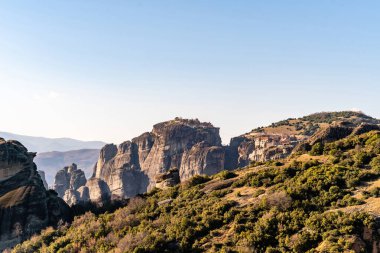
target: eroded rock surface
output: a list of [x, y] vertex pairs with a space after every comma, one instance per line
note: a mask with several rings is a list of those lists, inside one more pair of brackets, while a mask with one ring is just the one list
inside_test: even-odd
[[109, 187], [106, 182], [100, 179], [96, 178], [92, 178], [87, 181], [85, 188], [84, 186], [83, 189], [79, 192], [82, 192], [82, 197], [83, 199], [87, 198], [92, 201], [95, 202], [103, 202], [109, 200], [111, 196], [111, 193]]
[[228, 160], [225, 168], [232, 169], [244, 167], [248, 165], [252, 162], [263, 162], [265, 161], [284, 158], [291, 154], [291, 153], [298, 143], [307, 138], [303, 135], [275, 134], [268, 134], [259, 132], [257, 133], [251, 133], [241, 136], [232, 139], [228, 148], [227, 146]]
[[316, 143], [325, 143], [337, 140], [345, 137], [351, 134], [357, 134], [379, 129], [380, 121], [370, 117], [360, 112], [326, 112], [313, 114], [297, 119], [289, 119], [275, 123], [267, 127], [263, 127], [255, 129], [250, 132], [231, 139], [230, 145], [226, 149], [226, 158], [225, 169], [231, 169], [240, 168], [248, 165], [253, 162], [263, 162], [271, 160], [285, 158], [294, 152], [301, 151], [308, 151]]
[[47, 191], [44, 186], [40, 176], [33, 161], [35, 153], [29, 153], [25, 147], [20, 143], [16, 141], [6, 141], [0, 138], [0, 251], [6, 248], [14, 245], [36, 233], [48, 226], [55, 226], [60, 221], [68, 221], [72, 219], [72, 213], [68, 206], [62, 199], [58, 198], [54, 191]]
[[[208, 123], [203, 123], [198, 120], [189, 120], [177, 118], [176, 119], [154, 125], [152, 132], [148, 132], [143, 134], [138, 137], [123, 143], [118, 146], [111, 144], [107, 145], [101, 150], [99, 159], [94, 169], [94, 173], [93, 180], [97, 179], [105, 182], [109, 189], [112, 198], [127, 198], [146, 191], [156, 186], [173, 185], [181, 180], [185, 180], [197, 174], [203, 174], [212, 175], [224, 169], [224, 161], [225, 151], [219, 135], [219, 129]], [[179, 181], [172, 172], [177, 170]], [[160, 175], [166, 175], [170, 178], [160, 178]], [[91, 189], [89, 189], [91, 195]]]
[[76, 204], [82, 200], [78, 191], [79, 187], [85, 186], [87, 181], [84, 173], [82, 170], [78, 169], [76, 164], [72, 164], [72, 165], [65, 167], [56, 173], [53, 189], [57, 192], [59, 197], [63, 198], [64, 201], [70, 205]]

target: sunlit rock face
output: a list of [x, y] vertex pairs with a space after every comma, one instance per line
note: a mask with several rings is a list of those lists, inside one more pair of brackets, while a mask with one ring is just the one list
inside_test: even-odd
[[56, 173], [55, 180], [53, 187], [53, 189], [57, 192], [59, 197], [63, 198], [64, 201], [70, 205], [76, 204], [82, 201], [80, 195], [81, 195], [78, 191], [79, 187], [85, 186], [87, 181], [84, 173], [82, 170], [78, 169], [76, 164], [72, 164], [72, 165], [65, 167]]
[[227, 159], [226, 164], [226, 169], [232, 169], [244, 167], [248, 165], [252, 162], [262, 162], [271, 160], [284, 158], [290, 155], [295, 147], [302, 141], [306, 139], [306, 136], [283, 134], [268, 134], [258, 132], [260, 133], [252, 133], [243, 135], [238, 137], [232, 138], [230, 144], [226, 149], [226, 155]]
[[30, 159], [34, 158], [34, 153], [27, 153], [27, 149], [18, 142], [13, 140], [6, 142], [4, 139], [0, 138], [0, 155], [3, 159], [0, 159], [0, 182], [4, 181], [14, 176], [18, 173], [24, 169], [24, 164]]
[[99, 202], [101, 203], [110, 199], [111, 195], [111, 193], [108, 186], [103, 180], [96, 178], [92, 178], [87, 181], [86, 185], [83, 189], [83, 199], [89, 198], [88, 199], [94, 202]]
[[68, 206], [62, 199], [58, 198], [55, 192], [46, 190], [39, 174], [33, 161], [35, 153], [29, 153], [25, 147], [20, 143], [16, 141], [6, 141], [0, 138], [0, 250], [10, 247], [38, 232], [42, 229], [48, 226], [55, 225], [61, 220], [68, 221], [72, 219], [71, 211]]
[[[109, 189], [111, 198], [127, 198], [147, 191], [157, 186], [177, 184], [180, 180], [185, 180], [197, 174], [203, 174], [212, 175], [224, 169], [224, 159], [225, 151], [219, 135], [219, 128], [214, 127], [211, 123], [203, 123], [198, 120], [190, 120], [177, 118], [173, 120], [164, 122], [154, 125], [153, 130], [131, 140], [123, 143], [118, 146], [111, 144], [105, 146], [101, 151], [97, 164], [95, 165], [93, 177], [106, 183]], [[162, 175], [170, 171], [177, 171], [178, 175], [178, 180], [175, 175], [171, 180], [161, 183], [164, 181], [156, 182], [157, 175]]]

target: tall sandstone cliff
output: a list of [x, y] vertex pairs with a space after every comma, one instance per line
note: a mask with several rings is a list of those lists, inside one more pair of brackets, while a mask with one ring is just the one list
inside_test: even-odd
[[172, 185], [198, 174], [212, 175], [224, 169], [225, 150], [221, 144], [221, 140], [219, 134], [219, 129], [208, 123], [202, 123], [198, 120], [189, 120], [177, 118], [176, 119], [154, 125], [153, 130], [143, 134], [138, 137], [117, 146], [113, 144], [109, 144], [102, 148], [97, 164], [95, 166], [93, 176], [86, 185], [90, 193], [97, 192], [89, 198], [96, 201], [108, 194], [111, 198], [126, 198], [145, 192], [154, 187], [159, 187], [165, 185]]
[[62, 199], [58, 198], [55, 192], [46, 190], [39, 174], [33, 161], [35, 153], [29, 153], [25, 147], [20, 143], [16, 141], [6, 141], [0, 138], [0, 251], [8, 247], [10, 247], [38, 232], [45, 227], [57, 225], [59, 221], [70, 221], [72, 217], [71, 211], [67, 205]]

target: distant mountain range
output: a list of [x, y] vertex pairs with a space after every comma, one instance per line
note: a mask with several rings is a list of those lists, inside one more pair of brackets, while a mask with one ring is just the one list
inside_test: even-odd
[[106, 143], [99, 141], [84, 141], [68, 138], [55, 138], [37, 137], [21, 135], [11, 133], [7, 132], [0, 132], [0, 137], [9, 140], [16, 140], [20, 142], [31, 152], [39, 152], [37, 153], [56, 151], [62, 152], [75, 150], [86, 149], [99, 149], [103, 147]]

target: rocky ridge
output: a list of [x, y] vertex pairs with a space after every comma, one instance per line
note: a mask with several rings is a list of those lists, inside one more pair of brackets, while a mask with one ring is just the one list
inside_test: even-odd
[[314, 114], [297, 119], [289, 119], [275, 123], [270, 126], [255, 129], [250, 132], [231, 139], [230, 145], [227, 148], [226, 152], [227, 162], [225, 168], [230, 169], [240, 168], [248, 165], [253, 162], [263, 162], [271, 160], [285, 158], [294, 152], [304, 148], [308, 149], [317, 142], [330, 142], [347, 136], [355, 131], [357, 135], [361, 131], [378, 130], [380, 121], [359, 112], [344, 111], [342, 112], [326, 112]]

